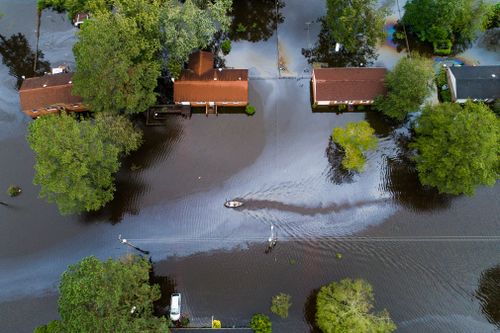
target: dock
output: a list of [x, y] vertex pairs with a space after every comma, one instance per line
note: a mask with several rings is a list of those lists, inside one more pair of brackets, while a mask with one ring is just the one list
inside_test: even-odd
[[163, 125], [166, 119], [171, 115], [180, 115], [184, 117], [190, 118], [192, 113], [191, 110], [191, 106], [187, 105], [187, 106], [183, 105], [169, 104], [167, 105], [155, 105], [149, 108], [146, 115], [146, 125], [151, 126], [159, 125]]

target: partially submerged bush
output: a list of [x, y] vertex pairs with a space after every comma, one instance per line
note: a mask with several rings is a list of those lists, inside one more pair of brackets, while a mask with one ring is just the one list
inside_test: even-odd
[[287, 294], [283, 293], [281, 293], [272, 297], [272, 304], [270, 309], [272, 313], [276, 314], [282, 318], [287, 318], [288, 316], [288, 311], [291, 305], [292, 305], [290, 301], [291, 300], [291, 296]]
[[342, 166], [348, 170], [352, 170], [360, 172], [363, 171], [366, 161], [363, 152], [372, 149], [376, 148], [378, 141], [374, 134], [374, 130], [365, 120], [357, 123], [348, 123], [345, 128], [335, 128], [332, 133], [331, 137], [334, 142], [341, 147], [345, 155], [342, 161]]
[[250, 104], [248, 104], [245, 109], [245, 113], [248, 115], [252, 115], [256, 113], [255, 107]]
[[21, 188], [17, 186], [12, 185], [8, 187], [7, 192], [10, 197], [14, 197], [19, 195], [20, 193], [21, 195], [22, 190]]
[[256, 333], [271, 333], [272, 331], [272, 325], [271, 321], [269, 317], [263, 314], [255, 314], [252, 318], [250, 322], [250, 326], [253, 330]]
[[231, 41], [227, 39], [221, 43], [221, 49], [224, 55], [226, 55], [230, 53], [231, 49]]

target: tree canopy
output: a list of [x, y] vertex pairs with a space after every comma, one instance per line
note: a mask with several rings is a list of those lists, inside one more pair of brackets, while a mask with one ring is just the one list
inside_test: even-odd
[[153, 302], [161, 297], [158, 285], [150, 286], [149, 281], [149, 274], [152, 266], [146, 259], [135, 256], [128, 256], [119, 261], [110, 259], [103, 261], [91, 256], [84, 259], [75, 265], [69, 266], [62, 276], [59, 288], [60, 294], [58, 303], [61, 320], [51, 324], [53, 329], [39, 332], [90, 332], [168, 332], [168, 327], [165, 318], [158, 318], [153, 316]]
[[271, 321], [269, 317], [263, 314], [254, 314], [250, 322], [250, 326], [252, 329], [254, 333], [271, 333], [272, 331], [272, 325]]
[[348, 332], [371, 333], [388, 333], [395, 330], [396, 326], [390, 318], [386, 310], [376, 314], [372, 312], [374, 300], [371, 284], [361, 279], [352, 280], [348, 279], [344, 279], [339, 282], [333, 282], [321, 288], [317, 296], [317, 302], [316, 323], [321, 330], [325, 333], [343, 333]]
[[363, 171], [366, 161], [365, 157], [362, 155], [365, 151], [376, 148], [378, 141], [374, 134], [374, 129], [370, 127], [369, 123], [366, 121], [362, 121], [357, 123], [351, 122], [347, 123], [346, 128], [335, 128], [332, 133], [332, 140], [337, 144], [341, 146], [345, 155], [342, 161], [342, 166], [348, 170]]
[[470, 0], [409, 0], [405, 6], [405, 13], [402, 20], [421, 41], [434, 42], [438, 43], [445, 41], [449, 41], [460, 44], [467, 44], [473, 40], [481, 26], [486, 8], [482, 1]]
[[231, 19], [228, 15], [232, 5], [232, 0], [216, 0], [212, 1], [202, 0], [187, 0], [183, 2], [176, 0], [166, 0], [162, 6], [160, 15], [161, 37], [162, 44], [166, 55], [165, 62], [172, 76], [178, 77], [185, 61], [187, 61], [190, 53], [196, 49], [203, 49], [207, 46], [217, 31], [227, 31], [231, 23]]
[[[322, 27], [316, 46], [311, 50], [303, 50], [303, 53], [308, 57], [310, 62], [327, 62], [331, 66], [363, 66], [369, 64], [378, 57], [375, 50], [378, 43], [385, 37], [384, 32], [384, 24], [385, 18], [388, 12], [383, 8], [376, 8], [377, 0], [327, 0], [327, 16], [321, 19]], [[338, 50], [335, 50], [335, 43], [339, 43], [343, 46]]]
[[122, 6], [117, 3], [116, 12], [103, 11], [96, 14], [93, 19], [85, 22], [78, 34], [79, 39], [73, 48], [76, 60], [76, 72], [73, 78], [73, 85], [74, 93], [80, 95], [93, 111], [100, 111], [117, 112], [123, 110], [128, 113], [135, 113], [145, 111], [156, 102], [156, 96], [154, 92], [160, 72], [160, 63], [157, 58], [160, 46], [156, 29], [159, 15], [159, 7], [156, 1], [141, 0], [128, 7]]
[[32, 122], [29, 127], [28, 141], [36, 156], [34, 184], [41, 186], [40, 196], [57, 204], [61, 213], [66, 214], [97, 210], [113, 199], [115, 189], [114, 182], [114, 175], [120, 167], [119, 156], [130, 152], [138, 148], [141, 142], [141, 133], [136, 131], [129, 120], [121, 116], [97, 115], [95, 120], [77, 120], [71, 116], [64, 114], [58, 115], [47, 115]]
[[433, 81], [434, 73], [431, 61], [423, 58], [417, 55], [401, 58], [392, 71], [386, 75], [385, 82], [388, 91], [386, 96], [377, 98], [375, 106], [378, 110], [382, 112], [387, 116], [400, 121], [404, 120], [408, 113], [417, 111], [426, 98], [429, 96], [433, 88]]
[[459, 194], [464, 193], [472, 196], [477, 185], [494, 185], [499, 174], [500, 166], [500, 121], [486, 105], [469, 101], [462, 108], [459, 104], [447, 103], [425, 107], [415, 129], [416, 139], [411, 145], [419, 154], [415, 157], [420, 180], [422, 184], [436, 187], [441, 193]]

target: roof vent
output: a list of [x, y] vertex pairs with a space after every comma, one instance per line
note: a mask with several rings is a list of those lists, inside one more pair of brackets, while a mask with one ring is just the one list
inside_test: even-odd
[[215, 78], [214, 76], [214, 80], [217, 80], [216, 76]]
[[68, 83], [71, 84], [72, 84], [72, 83], [71, 79]]
[[490, 75], [494, 78], [496, 78], [496, 74], [494, 74]]
[[218, 68], [219, 72], [223, 71], [222, 70], [222, 68]]
[[238, 76], [238, 80], [241, 80], [243, 78], [239, 77]]
[[43, 84], [43, 87], [47, 87], [47, 84]]

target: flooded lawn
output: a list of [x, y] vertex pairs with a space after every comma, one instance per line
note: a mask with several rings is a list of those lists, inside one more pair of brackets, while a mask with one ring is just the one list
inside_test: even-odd
[[[271, 14], [260, 22], [259, 9], [272, 8], [275, 1], [234, 1], [243, 8], [237, 21], [246, 27], [234, 36], [233, 49], [226, 59], [226, 66], [250, 68], [250, 100], [258, 112], [252, 117], [241, 114], [222, 114], [217, 117], [196, 114], [190, 119], [171, 117], [164, 126], [144, 127], [145, 143], [141, 149], [125, 160], [117, 178], [116, 199], [99, 213], [60, 217], [56, 207], [37, 198], [39, 188], [32, 186], [34, 157], [24, 137], [30, 120], [20, 112], [15, 78], [5, 64], [0, 65], [0, 200], [9, 202], [9, 207], [0, 206], [0, 320], [6, 332], [28, 332], [58, 315], [55, 301], [58, 279], [67, 266], [89, 255], [118, 257], [128, 252], [117, 240], [120, 234], [136, 245], [151, 252], [156, 274], [170, 277], [162, 280], [171, 285], [173, 281], [180, 292], [193, 323], [204, 324], [213, 315], [225, 325], [245, 325], [254, 312], [268, 312], [271, 296], [279, 292], [291, 293], [293, 305], [288, 320], [273, 318], [274, 332], [308, 332], [312, 324], [315, 289], [328, 282], [347, 277], [362, 277], [373, 283], [377, 309], [387, 308], [401, 332], [493, 332], [498, 324], [498, 301], [486, 293], [488, 283], [498, 284], [498, 227], [500, 186], [479, 189], [474, 197], [448, 197], [419, 186], [414, 168], [399, 141], [400, 132], [374, 113], [311, 113], [309, 85], [310, 66], [300, 51], [315, 43], [321, 26], [316, 20], [325, 13], [323, 0], [307, 1], [292, 0], [279, 2], [281, 18]], [[380, 139], [379, 149], [369, 154], [366, 171], [349, 179], [339, 178], [328, 156], [329, 135], [334, 127], [366, 118]], [[53, 65], [72, 64], [71, 46], [75, 41], [74, 30], [63, 14], [43, 12], [40, 47], [46, 61]], [[0, 2], [0, 10], [6, 14], [0, 21], [0, 34], [6, 38], [21, 32], [33, 48], [35, 10], [33, 1], [10, 1]], [[392, 66], [402, 55], [389, 43], [381, 47], [376, 65]], [[482, 63], [500, 63], [499, 58], [476, 45], [463, 56]], [[278, 231], [278, 245], [269, 255], [264, 253], [271, 224]], [[225, 209], [222, 204], [228, 198], [242, 198], [247, 205], [235, 210]], [[24, 192], [17, 198], [7, 198], [5, 191], [10, 184], [20, 185]], [[278, 68], [279, 59], [286, 65], [285, 71]], [[336, 259], [335, 253], [342, 253], [342, 260]], [[278, 34], [274, 32], [274, 22], [278, 25]]]

